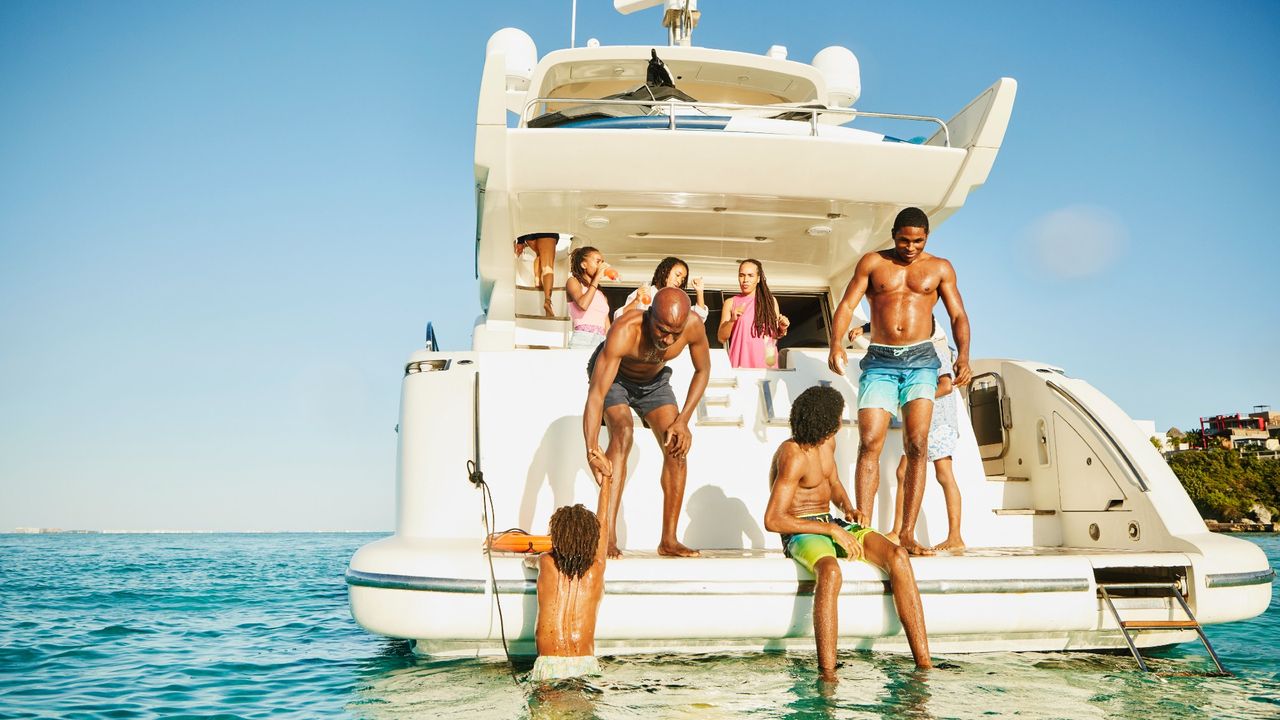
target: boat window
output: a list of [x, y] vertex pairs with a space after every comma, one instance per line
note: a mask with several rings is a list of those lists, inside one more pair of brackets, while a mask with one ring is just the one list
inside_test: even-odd
[[[828, 348], [828, 329], [830, 321], [830, 309], [826, 293], [802, 292], [775, 292], [781, 313], [788, 317], [791, 323], [788, 335], [778, 342], [780, 348], [800, 347], [809, 348]], [[709, 313], [705, 325], [711, 348], [722, 348], [723, 344], [717, 340], [716, 333], [725, 299], [734, 295], [737, 291], [723, 291], [710, 289], [703, 292]], [[631, 287], [601, 287], [610, 306], [610, 314], [625, 304], [627, 296], [635, 289]], [[694, 302], [694, 293], [689, 290], [690, 300]]]

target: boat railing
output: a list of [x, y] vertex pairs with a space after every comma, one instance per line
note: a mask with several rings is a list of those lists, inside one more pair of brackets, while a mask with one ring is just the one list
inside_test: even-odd
[[854, 109], [815, 107], [667, 100], [635, 100], [557, 97], [537, 97], [526, 102], [520, 121], [520, 127], [527, 127], [537, 106], [551, 103], [594, 106], [641, 106], [651, 108], [646, 114], [653, 115], [655, 110], [665, 108], [668, 116], [667, 130], [677, 130], [677, 110], [684, 109], [700, 110], [709, 109], [743, 111], [762, 111], [780, 114], [809, 115], [810, 136], [818, 136], [819, 117], [832, 115], [848, 117], [841, 124], [860, 118], [868, 118], [925, 122], [937, 125], [942, 133], [944, 147], [951, 147], [949, 129], [945, 121], [938, 117], [906, 114], [873, 112]]

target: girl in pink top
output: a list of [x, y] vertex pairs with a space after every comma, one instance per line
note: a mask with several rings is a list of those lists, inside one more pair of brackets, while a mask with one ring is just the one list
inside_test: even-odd
[[732, 366], [746, 368], [778, 368], [777, 339], [786, 335], [790, 320], [780, 314], [777, 302], [768, 287], [761, 263], [753, 258], [740, 263], [738, 276], [741, 293], [725, 302], [717, 334], [719, 341], [725, 344]]
[[603, 341], [610, 325], [609, 304], [599, 286], [604, 277], [611, 277], [615, 279], [617, 275], [595, 247], [585, 246], [574, 250], [570, 257], [571, 275], [567, 281], [568, 308], [573, 330], [567, 347], [574, 349], [593, 349]]

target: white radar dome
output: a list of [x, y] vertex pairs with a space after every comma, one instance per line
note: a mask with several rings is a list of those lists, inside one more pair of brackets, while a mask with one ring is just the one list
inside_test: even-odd
[[536, 46], [532, 37], [522, 30], [508, 27], [495, 32], [489, 39], [486, 46], [486, 54], [501, 52], [505, 54], [506, 74], [506, 86], [508, 90], [527, 90], [537, 58]]
[[829, 46], [819, 51], [814, 57], [812, 64], [822, 75], [827, 85], [828, 101], [829, 106], [846, 108], [851, 107], [858, 100], [861, 91], [859, 62], [856, 57], [849, 49], [839, 46]]

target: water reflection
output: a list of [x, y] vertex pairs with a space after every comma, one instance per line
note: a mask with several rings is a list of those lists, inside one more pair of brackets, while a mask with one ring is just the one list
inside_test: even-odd
[[[842, 651], [837, 682], [820, 681], [813, 653], [737, 653], [702, 655], [638, 655], [602, 659], [603, 676], [546, 685], [513, 682], [510, 668], [502, 658], [431, 659], [415, 657], [404, 642], [387, 642], [357, 666], [353, 699], [345, 706], [349, 715], [370, 718], [461, 716], [469, 720], [492, 718], [600, 718], [668, 717], [903, 718], [917, 719], [1017, 715], [1021, 717], [1128, 718], [1276, 717], [1280, 706], [1280, 683], [1275, 675], [1228, 678], [1182, 677], [1140, 673], [1128, 656], [1090, 653], [999, 653], [951, 656], [951, 669], [916, 670], [909, 655]], [[1165, 674], [1203, 669], [1203, 657], [1180, 650], [1156, 654], [1152, 663]], [[519, 659], [516, 669], [522, 679], [531, 668], [531, 658]]]

